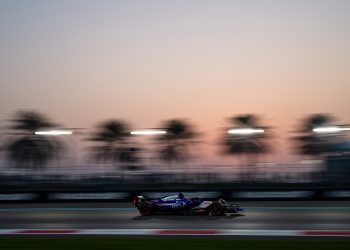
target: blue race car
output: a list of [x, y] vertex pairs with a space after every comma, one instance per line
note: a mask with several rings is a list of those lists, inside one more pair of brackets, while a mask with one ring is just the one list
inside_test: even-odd
[[183, 193], [178, 193], [180, 194], [171, 195], [156, 199], [149, 199], [143, 196], [136, 196], [134, 200], [134, 204], [137, 208], [141, 215], [145, 216], [155, 214], [203, 214], [207, 215], [209, 214], [215, 216], [223, 215], [226, 213], [237, 213], [243, 211], [238, 204], [228, 204], [225, 200], [221, 199], [214, 201], [206, 201], [203, 199], [198, 197], [186, 198]]

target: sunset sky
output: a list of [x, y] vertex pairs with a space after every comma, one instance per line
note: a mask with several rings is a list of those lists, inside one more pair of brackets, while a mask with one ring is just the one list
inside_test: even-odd
[[276, 148], [273, 160], [279, 162], [291, 162], [294, 158], [290, 154], [288, 138], [302, 116], [312, 113], [330, 113], [337, 117], [340, 123], [350, 123], [350, 1], [326, 1], [316, 0], [285, 1], [183, 0], [135, 1], [41, 0], [0, 0], [0, 120], [5, 121], [15, 111], [21, 109], [35, 109], [47, 114], [54, 120], [68, 127], [91, 128], [98, 122], [108, 118], [121, 118], [127, 120], [136, 128], [157, 127], [161, 121], [171, 118], [189, 118], [204, 134], [202, 151], [208, 164], [221, 160], [215, 142], [226, 118], [236, 114], [253, 113], [262, 114], [267, 124], [274, 127]]

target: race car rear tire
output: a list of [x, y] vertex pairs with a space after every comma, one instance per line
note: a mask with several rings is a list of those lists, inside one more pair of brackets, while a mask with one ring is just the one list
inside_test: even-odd
[[225, 209], [223, 204], [219, 202], [214, 202], [210, 205], [209, 209], [209, 213], [214, 216], [219, 216], [224, 214], [225, 213]]
[[148, 201], [143, 201], [145, 202], [140, 203], [138, 207], [139, 213], [144, 216], [150, 215], [152, 214], [154, 209], [153, 210], [153, 206], [152, 203]]

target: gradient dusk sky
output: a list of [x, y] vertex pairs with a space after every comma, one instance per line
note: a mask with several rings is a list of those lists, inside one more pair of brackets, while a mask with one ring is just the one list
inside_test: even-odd
[[205, 146], [201, 147], [209, 162], [219, 160], [220, 156], [214, 157], [218, 150], [215, 142], [226, 118], [236, 114], [249, 113], [263, 114], [267, 124], [274, 127], [276, 148], [274, 160], [281, 162], [291, 162], [288, 140], [299, 119], [310, 113], [330, 113], [337, 117], [340, 123], [350, 123], [350, 1], [320, 0], [269, 1], [175, 0], [146, 1], [64, 0], [0, 0], [0, 120], [4, 121], [17, 109], [35, 109], [47, 114], [54, 120], [68, 127], [90, 128], [98, 122], [107, 118], [122, 118], [129, 121], [136, 128], [156, 127], [161, 121], [171, 118], [188, 118], [204, 133]]

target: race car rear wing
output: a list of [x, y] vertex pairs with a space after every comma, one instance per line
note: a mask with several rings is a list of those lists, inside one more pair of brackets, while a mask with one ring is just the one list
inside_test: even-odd
[[140, 195], [139, 196], [135, 196], [134, 199], [134, 203], [135, 207], [137, 207], [138, 209], [139, 204], [145, 201], [149, 200], [150, 199], [144, 196]]

